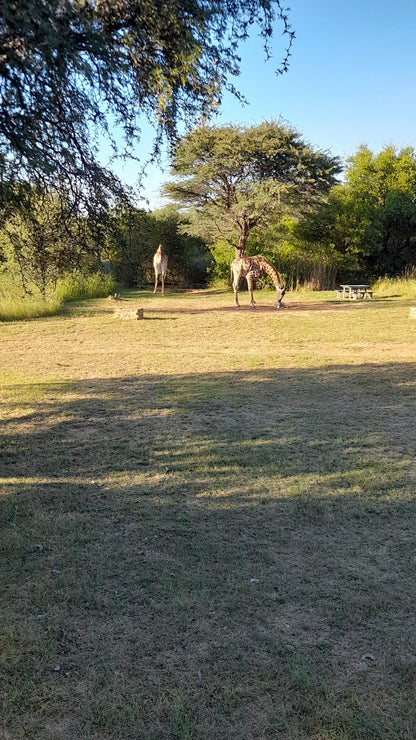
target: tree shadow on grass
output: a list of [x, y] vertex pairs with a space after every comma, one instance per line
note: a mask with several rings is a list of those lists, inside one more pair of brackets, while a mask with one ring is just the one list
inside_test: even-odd
[[[13, 416], [1, 423], [3, 511], [3, 551], [9, 566], [3, 578], [7, 694], [12, 711], [7, 728], [16, 739], [29, 730], [38, 737], [117, 737], [122, 729], [125, 737], [299, 737], [313, 736], [410, 738], [416, 726], [413, 693], [416, 672], [415, 561], [415, 363], [402, 364], [170, 376], [143, 376], [53, 384], [33, 389], [42, 400], [33, 413], [17, 407]], [[51, 730], [51, 712], [57, 725]]]
[[0, 471], [3, 478], [61, 475], [78, 477], [108, 475], [116, 471], [132, 471], [146, 463], [156, 472], [167, 466], [179, 472], [196, 469], [204, 470], [204, 460], [209, 462], [208, 472], [228, 466], [251, 470], [255, 476], [263, 472], [280, 476], [309, 473], [344, 473], [355, 469], [366, 449], [394, 456], [396, 450], [411, 447], [414, 437], [415, 363], [335, 367], [324, 368], [237, 372], [171, 376], [155, 375], [28, 386], [29, 395], [44, 396], [34, 412], [22, 413], [0, 423], [3, 451]]

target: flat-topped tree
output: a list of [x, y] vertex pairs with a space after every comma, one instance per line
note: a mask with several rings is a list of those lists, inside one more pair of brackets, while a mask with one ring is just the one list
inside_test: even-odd
[[301, 212], [308, 209], [334, 185], [341, 168], [339, 159], [308, 144], [297, 131], [286, 123], [272, 121], [251, 127], [229, 125], [218, 127], [202, 126], [183, 137], [176, 146], [172, 159], [171, 173], [177, 180], [165, 185], [164, 192], [180, 205], [198, 211], [192, 226], [193, 233], [215, 240], [221, 236], [236, 247], [236, 257], [243, 255], [250, 231], [258, 225], [265, 224], [271, 216], [292, 212]]

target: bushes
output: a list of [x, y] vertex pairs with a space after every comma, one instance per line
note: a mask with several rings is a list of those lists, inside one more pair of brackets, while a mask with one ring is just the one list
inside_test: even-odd
[[387, 297], [398, 296], [412, 299], [416, 298], [416, 274], [414, 277], [405, 275], [404, 277], [390, 278], [386, 277], [378, 279], [372, 286], [373, 289], [377, 297]]
[[115, 290], [115, 282], [113, 276], [98, 274], [83, 275], [78, 272], [69, 274], [58, 281], [56, 288], [44, 297], [37, 290], [29, 294], [24, 294], [11, 275], [5, 272], [0, 275], [0, 321], [13, 321], [57, 314], [65, 302], [95, 298], [106, 297]]
[[84, 300], [90, 298], [95, 298], [106, 297], [111, 293], [115, 291], [116, 284], [113, 276], [96, 273], [88, 275], [84, 275], [79, 272], [73, 272], [58, 280], [56, 290], [56, 294], [62, 302], [68, 302], [78, 300]]
[[235, 249], [229, 243], [224, 240], [219, 240], [209, 248], [213, 260], [213, 264], [210, 270], [209, 277], [209, 282], [210, 286], [223, 287], [229, 287], [231, 283], [231, 264], [235, 258]]

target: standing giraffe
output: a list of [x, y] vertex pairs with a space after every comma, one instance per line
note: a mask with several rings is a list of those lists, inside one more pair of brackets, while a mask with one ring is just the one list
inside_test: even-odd
[[246, 257], [244, 256], [237, 257], [233, 262], [231, 266], [231, 270], [233, 281], [233, 286], [235, 301], [235, 305], [239, 308], [238, 293], [238, 289], [241, 278], [246, 277], [251, 305], [255, 308], [255, 302], [253, 296], [254, 281], [263, 273], [269, 275], [272, 279], [277, 291], [277, 300], [274, 306], [279, 309], [284, 306], [282, 299], [285, 293], [285, 288], [281, 276], [273, 265], [264, 257], [260, 255]]
[[164, 254], [162, 244], [159, 244], [158, 248], [153, 258], [153, 265], [155, 273], [155, 278], [154, 295], [157, 291], [158, 280], [159, 274], [161, 277], [161, 291], [164, 296], [164, 283], [165, 277], [167, 270], [167, 264], [168, 260], [167, 255]]

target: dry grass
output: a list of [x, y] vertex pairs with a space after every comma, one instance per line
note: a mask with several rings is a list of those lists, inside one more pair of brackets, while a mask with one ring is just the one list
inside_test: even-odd
[[228, 739], [340, 740], [349, 738], [412, 739], [416, 736], [415, 500], [415, 322], [410, 321], [408, 300], [377, 300], [352, 304], [330, 301], [334, 295], [288, 296], [286, 311], [271, 310], [272, 294], [259, 294], [259, 310], [235, 309], [230, 294], [204, 292], [184, 295], [129, 294], [130, 303], [144, 308], [144, 321], [116, 321], [109, 301], [73, 304], [64, 316], [1, 326], [0, 362], [2, 385], [1, 459], [3, 583], [2, 634], [3, 736], [5, 740]]

